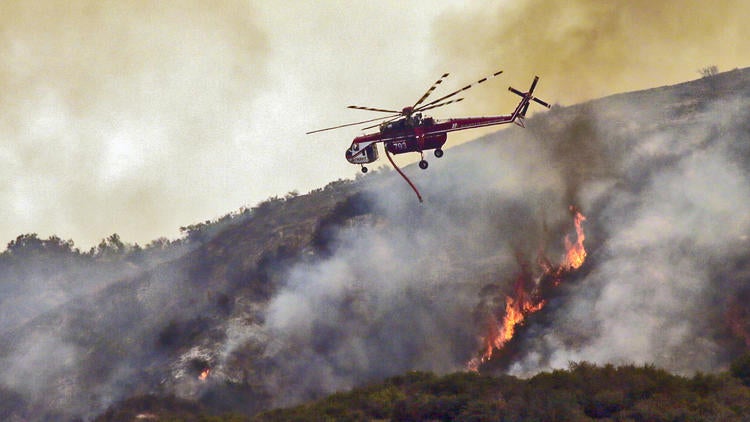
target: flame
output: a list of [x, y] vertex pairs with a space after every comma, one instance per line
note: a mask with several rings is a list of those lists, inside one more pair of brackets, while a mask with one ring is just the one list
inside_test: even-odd
[[577, 238], [575, 243], [571, 242], [567, 234], [564, 240], [566, 252], [561, 266], [566, 268], [568, 270], [575, 270], [581, 267], [585, 260], [587, 253], [583, 244], [585, 239], [585, 235], [582, 224], [587, 218], [575, 207], [570, 205], [570, 209], [574, 214], [574, 222]]
[[523, 271], [517, 278], [514, 287], [514, 294], [505, 297], [505, 311], [502, 323], [498, 324], [496, 320], [492, 316], [489, 322], [488, 333], [484, 340], [484, 351], [481, 357], [472, 359], [468, 364], [468, 368], [473, 371], [478, 371], [479, 366], [490, 359], [495, 349], [502, 349], [508, 341], [512, 339], [515, 333], [516, 326], [523, 323], [526, 315], [536, 312], [543, 308], [546, 302], [533, 294], [529, 294], [525, 286], [527, 283], [529, 272]]
[[207, 379], [210, 374], [211, 371], [210, 368], [205, 368], [200, 374], [198, 378], [199, 380], [204, 381]]
[[584, 246], [585, 235], [582, 224], [587, 218], [575, 207], [570, 205], [570, 210], [573, 215], [576, 234], [576, 241], [572, 242], [567, 234], [564, 239], [565, 253], [560, 264], [556, 267], [545, 257], [540, 253], [538, 264], [542, 271], [542, 275], [537, 280], [530, 293], [526, 287], [530, 278], [530, 271], [524, 266], [514, 285], [513, 294], [506, 296], [505, 305], [505, 311], [502, 323], [498, 323], [494, 316], [490, 316], [488, 335], [483, 339], [484, 346], [481, 356], [471, 359], [467, 365], [468, 369], [476, 372], [481, 364], [488, 361], [492, 356], [494, 351], [501, 349], [513, 338], [517, 326], [523, 323], [527, 315], [534, 313], [542, 309], [547, 302], [540, 297], [539, 281], [546, 276], [552, 276], [552, 285], [556, 287], [560, 284], [562, 275], [581, 267], [586, 259], [587, 253]]

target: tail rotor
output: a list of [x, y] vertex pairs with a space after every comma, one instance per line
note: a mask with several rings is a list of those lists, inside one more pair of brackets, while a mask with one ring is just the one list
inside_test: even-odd
[[524, 93], [510, 86], [508, 90], [522, 97], [522, 100], [517, 109], [515, 115], [519, 117], [524, 118], [531, 102], [532, 101], [537, 103], [547, 108], [551, 108], [550, 104], [538, 98], [533, 96], [533, 93], [539, 80], [539, 76], [535, 76], [535, 77], [528, 91]]

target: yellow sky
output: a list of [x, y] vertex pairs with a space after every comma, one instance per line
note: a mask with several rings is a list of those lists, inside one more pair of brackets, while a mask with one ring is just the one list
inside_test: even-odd
[[[711, 2], [695, 0], [523, 0], [525, 1], [472, 3], [459, 14], [446, 14], [438, 18], [434, 40], [441, 48], [441, 63], [447, 65], [463, 63], [463, 69], [478, 72], [501, 60], [508, 69], [506, 75], [510, 79], [522, 79], [529, 74], [540, 74], [544, 79], [545, 95], [562, 104], [570, 104], [615, 93], [636, 90], [691, 80], [700, 77], [698, 69], [715, 64], [722, 71], [750, 65], [750, 31], [745, 18], [750, 12], [750, 3], [742, 0], [726, 0]], [[454, 34], [463, 31], [467, 34], [459, 39]]]
[[363, 1], [183, 1], [179, 2], [68, 0], [23, 1], [11, 0], [0, 3], [0, 201], [0, 244], [22, 233], [56, 234], [86, 248], [114, 231], [127, 241], [145, 243], [160, 236], [176, 237], [179, 226], [218, 217], [228, 212], [292, 190], [304, 192], [359, 172], [342, 157], [357, 127], [305, 137], [308, 130], [371, 117], [366, 112], [344, 109], [349, 104], [395, 108], [413, 103], [442, 72], [452, 72], [443, 89], [457, 88], [497, 69], [506, 70], [502, 77], [467, 93], [465, 101], [434, 115], [504, 114], [516, 99], [505, 90], [508, 85], [525, 88], [535, 73], [543, 77], [538, 94], [550, 102], [564, 105], [613, 93], [697, 79], [700, 67], [716, 64], [721, 71], [750, 65], [750, 31], [742, 18], [750, 15], [746, 1], [564, 1], [560, 0], [367, 2]]

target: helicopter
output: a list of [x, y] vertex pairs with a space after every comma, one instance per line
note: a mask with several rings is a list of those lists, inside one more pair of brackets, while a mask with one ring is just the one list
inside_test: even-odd
[[485, 117], [472, 117], [454, 118], [439, 120], [422, 114], [426, 111], [460, 102], [463, 98], [451, 99], [457, 95], [504, 72], [500, 70], [474, 82], [429, 102], [425, 101], [450, 73], [445, 73], [431, 85], [413, 105], [404, 107], [400, 110], [350, 105], [346, 108], [384, 113], [389, 113], [381, 117], [314, 130], [306, 133], [310, 134], [369, 123], [380, 122], [362, 129], [366, 130], [378, 127], [378, 132], [362, 135], [355, 138], [345, 153], [345, 157], [350, 163], [361, 166], [361, 171], [366, 174], [368, 170], [366, 165], [374, 162], [379, 158], [378, 143], [383, 143], [386, 155], [392, 165], [411, 186], [421, 201], [421, 196], [416, 188], [394, 162], [391, 155], [415, 152], [420, 154], [419, 167], [424, 170], [430, 166], [423, 156], [425, 151], [434, 150], [435, 157], [439, 158], [444, 155], [443, 146], [447, 140], [447, 132], [512, 123], [525, 127], [524, 119], [531, 102], [535, 102], [547, 108], [551, 108], [549, 103], [532, 96], [540, 77], [535, 76], [529, 89], [526, 93], [509, 86], [508, 90], [520, 96], [521, 100], [511, 114]]

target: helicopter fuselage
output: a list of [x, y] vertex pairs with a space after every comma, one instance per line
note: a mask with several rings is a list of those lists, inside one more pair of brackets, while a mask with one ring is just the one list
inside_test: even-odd
[[423, 153], [424, 151], [433, 150], [440, 151], [437, 155], [442, 155], [442, 147], [446, 143], [448, 132], [508, 123], [517, 120], [520, 109], [516, 109], [513, 114], [499, 116], [458, 118], [443, 120], [436, 120], [432, 118], [404, 118], [381, 125], [379, 132], [363, 135], [355, 138], [345, 154], [347, 160], [353, 164], [367, 164], [376, 161], [378, 157], [377, 143], [382, 142], [389, 153], [396, 155], [411, 152]]

